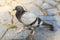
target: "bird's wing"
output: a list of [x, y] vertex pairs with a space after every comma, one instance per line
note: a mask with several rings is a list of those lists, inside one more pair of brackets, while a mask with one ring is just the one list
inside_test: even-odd
[[27, 12], [21, 17], [21, 21], [25, 24], [27, 25], [35, 21], [36, 17], [37, 16], [32, 13]]

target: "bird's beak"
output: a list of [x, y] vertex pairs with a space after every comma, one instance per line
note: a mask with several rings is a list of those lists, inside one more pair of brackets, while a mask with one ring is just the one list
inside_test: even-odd
[[15, 9], [12, 10], [15, 11]]

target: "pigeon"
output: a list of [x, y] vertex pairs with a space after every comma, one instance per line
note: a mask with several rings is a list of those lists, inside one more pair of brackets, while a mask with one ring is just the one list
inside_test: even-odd
[[35, 15], [35, 14], [25, 10], [24, 9], [22, 6], [19, 5], [15, 7], [16, 8], [12, 10], [16, 10], [16, 15], [15, 13], [17, 20], [18, 18], [18, 21], [22, 23], [24, 26], [29, 27], [27, 28], [31, 30], [32, 26], [34, 28], [40, 27], [40, 25], [43, 25], [49, 27], [50, 30], [53, 31], [54, 31], [54, 26], [51, 24], [49, 24], [45, 22], [42, 20], [41, 19], [41, 18]]

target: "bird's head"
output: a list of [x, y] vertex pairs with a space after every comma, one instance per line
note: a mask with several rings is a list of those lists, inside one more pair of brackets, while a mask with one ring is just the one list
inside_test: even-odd
[[18, 12], [24, 12], [25, 11], [23, 7], [21, 6], [16, 6], [14, 10], [13, 8], [13, 12], [15, 10]]

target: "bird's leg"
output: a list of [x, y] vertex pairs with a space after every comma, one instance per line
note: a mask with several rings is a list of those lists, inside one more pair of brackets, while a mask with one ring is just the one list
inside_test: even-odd
[[31, 40], [34, 40], [34, 35], [35, 31], [32, 31], [31, 36]]
[[51, 31], [54, 31], [54, 28], [52, 24], [50, 24], [43, 22], [43, 24], [42, 25], [47, 27], [50, 28]]
[[15, 34], [19, 34], [23, 29], [24, 28], [17, 28], [17, 32], [16, 30]]
[[19, 28], [17, 28], [16, 34], [20, 33], [20, 32], [25, 30], [30, 28], [28, 28], [28, 27], [24, 25], [23, 27]]
[[35, 30], [32, 30], [32, 31], [29, 37], [29, 40], [34, 40], [34, 36]]
[[28, 29], [28, 26], [24, 25], [23, 28], [24, 30]]

